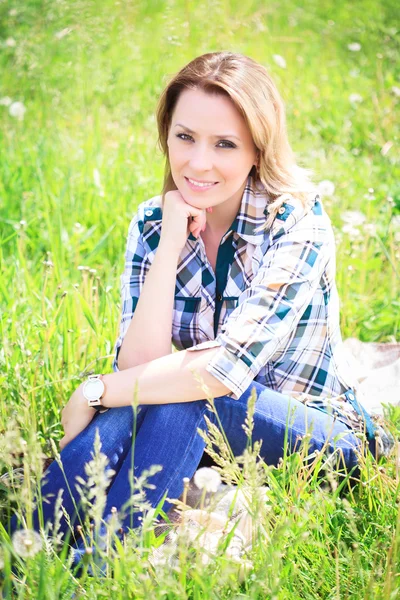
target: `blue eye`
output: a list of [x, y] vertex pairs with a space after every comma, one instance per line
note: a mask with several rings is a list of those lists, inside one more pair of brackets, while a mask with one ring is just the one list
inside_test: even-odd
[[[236, 145], [226, 140], [222, 140], [218, 142], [218, 147], [224, 149], [232, 149], [236, 148]], [[183, 133], [179, 133], [175, 136], [183, 141], [190, 141], [194, 139], [189, 134]], [[223, 146], [219, 146], [219, 144], [224, 144]]]

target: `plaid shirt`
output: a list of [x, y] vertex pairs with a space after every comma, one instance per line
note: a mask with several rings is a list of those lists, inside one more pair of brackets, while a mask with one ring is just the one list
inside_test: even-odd
[[[282, 205], [269, 231], [253, 231], [265, 223], [268, 212], [268, 194], [257, 189], [249, 176], [236, 219], [221, 240], [215, 274], [207, 259], [203, 241], [190, 234], [178, 261], [172, 328], [172, 343], [176, 349], [194, 351], [217, 346], [219, 350], [207, 365], [207, 370], [231, 390], [231, 396], [237, 400], [254, 380], [272, 389], [292, 395], [307, 394], [322, 411], [332, 405], [330, 397], [342, 394], [355, 386], [346, 366], [342, 361], [338, 295], [335, 283], [335, 242], [329, 218], [323, 208], [318, 195], [312, 196], [306, 207], [292, 196]], [[116, 372], [118, 353], [136, 307], [142, 287], [158, 246], [162, 223], [161, 195], [139, 204], [137, 213], [130, 223], [127, 242], [125, 269], [121, 277], [122, 297], [122, 314], [119, 336], [116, 343], [113, 368]], [[218, 291], [218, 274], [223, 266], [222, 247], [231, 246], [233, 255], [228, 268], [226, 285]], [[346, 409], [346, 401], [339, 409], [340, 414]], [[213, 323], [216, 311], [219, 319]]]

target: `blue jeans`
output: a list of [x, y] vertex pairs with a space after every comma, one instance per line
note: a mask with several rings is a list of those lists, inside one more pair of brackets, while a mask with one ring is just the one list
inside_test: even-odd
[[[163, 468], [149, 480], [156, 488], [146, 490], [147, 501], [155, 508], [165, 494], [170, 498], [178, 498], [183, 490], [183, 478], [193, 476], [201, 460], [206, 445], [197, 431], [198, 427], [206, 431], [205, 414], [213, 423], [217, 424], [216, 416], [207, 406], [205, 399], [195, 402], [140, 406], [136, 413], [135, 436], [133, 441], [134, 413], [132, 407], [114, 408], [103, 414], [97, 413], [87, 428], [65, 447], [61, 453], [61, 459], [65, 476], [55, 460], [45, 472], [41, 489], [42, 497], [53, 495], [48, 502], [42, 502], [44, 522], [53, 521], [55, 499], [60, 488], [64, 489], [63, 504], [73, 523], [78, 523], [74, 506], [79, 505], [80, 497], [75, 487], [75, 478], [79, 476], [85, 478], [84, 466], [91, 458], [96, 429], [100, 432], [101, 450], [108, 458], [110, 468], [116, 472], [107, 491], [107, 500], [104, 518], [110, 516], [112, 507], [119, 509], [131, 498], [130, 471], [134, 463], [134, 473], [136, 477], [156, 463]], [[285, 452], [284, 442], [287, 429], [287, 454], [299, 449], [299, 438], [310, 432], [309, 453], [320, 450], [329, 438], [328, 452], [341, 448], [347, 471], [358, 469], [355, 448], [360, 449], [361, 443], [352, 430], [326, 413], [315, 408], [311, 408], [285, 395], [271, 390], [256, 382], [252, 383], [238, 401], [226, 396], [215, 398], [215, 406], [224, 431], [234, 455], [241, 455], [246, 446], [247, 438], [242, 426], [246, 416], [247, 404], [252, 388], [256, 388], [257, 398], [255, 408], [253, 437], [251, 441], [262, 440], [261, 455], [267, 464], [276, 465]], [[140, 525], [141, 513], [125, 514], [122, 523], [123, 527], [136, 527]], [[34, 528], [40, 527], [37, 510], [34, 515]], [[11, 532], [18, 527], [15, 516], [11, 522]], [[162, 508], [166, 511], [172, 506], [166, 500]], [[335, 442], [334, 437], [344, 432], [345, 436]], [[67, 531], [67, 523], [63, 519], [62, 524], [63, 531]], [[372, 441], [368, 449], [374, 452]], [[65, 475], [68, 482], [70, 492], [66, 487]], [[79, 509], [78, 514], [83, 521], [83, 515]]]

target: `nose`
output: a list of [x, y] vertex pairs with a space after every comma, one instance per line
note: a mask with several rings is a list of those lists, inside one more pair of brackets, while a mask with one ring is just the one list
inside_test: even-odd
[[197, 143], [193, 145], [190, 157], [190, 166], [193, 173], [201, 173], [212, 170], [213, 166], [212, 153], [206, 144]]

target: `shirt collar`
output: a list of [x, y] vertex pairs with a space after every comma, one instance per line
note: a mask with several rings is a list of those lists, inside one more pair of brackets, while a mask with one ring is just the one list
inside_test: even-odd
[[[239, 210], [232, 224], [222, 238], [221, 243], [223, 243], [233, 230], [240, 237], [248, 243], [255, 245], [261, 245], [267, 236], [276, 234], [280, 235], [289, 229], [302, 217], [309, 211], [314, 202], [311, 202], [306, 206], [298, 199], [287, 193], [287, 200], [283, 203], [278, 212], [272, 225], [271, 230], [267, 230], [263, 228], [257, 232], [253, 231], [264, 225], [268, 216], [268, 208], [271, 198], [265, 189], [257, 186], [251, 175], [249, 175], [246, 182]], [[161, 207], [150, 207], [147, 214], [146, 210], [144, 221], [162, 221], [162, 211]], [[195, 242], [198, 241], [191, 232], [188, 239]], [[313, 200], [317, 200], [318, 196]]]

